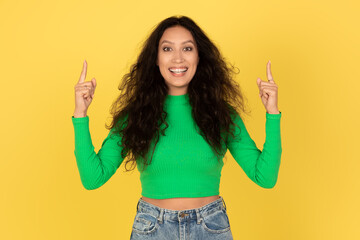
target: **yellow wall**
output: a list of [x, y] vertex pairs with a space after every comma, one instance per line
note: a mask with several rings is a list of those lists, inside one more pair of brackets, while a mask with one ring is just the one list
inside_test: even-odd
[[271, 59], [273, 77], [279, 88], [279, 108], [282, 113], [281, 125], [283, 154], [277, 185], [272, 189], [263, 189], [251, 181], [228, 153], [223, 170], [220, 192], [226, 202], [234, 239], [256, 240], [261, 239], [291, 240], [316, 239], [360, 239], [359, 216], [360, 189], [358, 148], [360, 132], [359, 121], [360, 58], [359, 5], [356, 0], [332, 1], [282, 1], [278, 0], [264, 1], [119, 1], [17, 1], [1, 0], [0, 5], [1, 150], [0, 173], [0, 239], [129, 239], [137, 201], [140, 197], [141, 189], [138, 172], [123, 173], [124, 164], [105, 185], [94, 191], [86, 191], [81, 184], [74, 154], [74, 134], [71, 119], [74, 109], [74, 87], [78, 80], [84, 58], [88, 63], [87, 81], [96, 76], [97, 86], [94, 100], [89, 109], [91, 135], [96, 151], [108, 133], [103, 124], [110, 122], [109, 108], [118, 93], [118, 83], [136, 57], [141, 43], [153, 27], [164, 18], [177, 14], [185, 15], [194, 19], [217, 45], [228, 60], [236, 65], [241, 71], [237, 78], [243, 88], [252, 110], [252, 116], [246, 119], [247, 130], [261, 150], [265, 139], [265, 109], [258, 94], [257, 76], [266, 81], [266, 62]]

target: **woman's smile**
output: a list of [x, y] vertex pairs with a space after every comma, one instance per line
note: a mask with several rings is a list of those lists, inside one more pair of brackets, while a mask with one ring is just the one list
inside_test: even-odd
[[185, 67], [186, 68], [169, 68], [169, 70], [172, 74], [173, 76], [178, 77], [184, 76], [186, 72], [189, 69]]

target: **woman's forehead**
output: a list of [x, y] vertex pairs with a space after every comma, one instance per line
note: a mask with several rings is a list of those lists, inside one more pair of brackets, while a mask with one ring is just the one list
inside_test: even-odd
[[194, 43], [194, 39], [190, 31], [185, 28], [181, 26], [176, 26], [168, 28], [164, 31], [164, 32], [159, 42], [159, 44], [161, 44], [165, 42], [171, 44], [186, 44], [184, 43], [190, 42]]

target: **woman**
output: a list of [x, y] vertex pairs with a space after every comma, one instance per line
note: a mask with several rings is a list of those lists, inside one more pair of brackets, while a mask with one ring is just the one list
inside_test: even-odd
[[253, 182], [264, 188], [272, 188], [276, 184], [280, 163], [281, 153], [280, 122], [281, 114], [277, 106], [277, 86], [272, 77], [269, 61], [267, 65], [268, 82], [257, 79], [259, 94], [266, 110], [266, 139], [262, 152], [257, 148], [246, 129], [239, 112], [245, 112], [244, 98], [237, 83], [233, 79], [234, 67], [227, 65], [217, 48], [193, 20], [187, 17], [177, 17], [173, 16], [160, 22], [147, 39], [136, 62], [124, 77], [119, 89], [121, 93], [112, 106], [113, 119], [108, 136], [103, 142], [100, 150], [96, 154], [90, 136], [87, 110], [94, 96], [96, 80], [85, 82], [87, 64], [85, 60], [79, 82], [75, 86], [75, 111], [72, 117], [75, 133], [75, 154], [82, 183], [86, 189], [95, 189], [105, 184], [116, 171], [126, 157], [125, 167], [132, 162], [132, 171], [137, 164], [142, 186], [142, 195], [136, 207], [136, 213], [130, 239], [233, 239], [224, 199], [219, 194], [219, 187], [223, 158], [228, 148], [234, 158]]

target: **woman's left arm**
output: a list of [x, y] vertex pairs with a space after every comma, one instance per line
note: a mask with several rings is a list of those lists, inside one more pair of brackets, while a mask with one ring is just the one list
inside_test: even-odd
[[266, 113], [266, 122], [265, 126], [266, 130], [266, 137], [262, 152], [256, 145], [256, 144], [250, 136], [242, 120], [238, 114], [233, 121], [240, 127], [235, 127], [234, 134], [235, 138], [230, 135], [227, 142], [227, 146], [234, 159], [241, 167], [249, 178], [258, 185], [264, 188], [273, 188], [277, 181], [282, 151], [280, 127], [281, 111], [279, 114], [272, 114]]
[[228, 148], [234, 158], [251, 180], [260, 186], [266, 188], [272, 188], [276, 185], [279, 170], [282, 151], [280, 125], [281, 113], [278, 109], [278, 88], [273, 79], [270, 67], [270, 60], [267, 64], [267, 74], [268, 82], [262, 81], [259, 77], [257, 80], [257, 84], [259, 88], [259, 94], [266, 110], [266, 137], [262, 152], [258, 149], [255, 143], [251, 138], [242, 120], [238, 114], [235, 118], [235, 123], [240, 127], [234, 133], [238, 139], [231, 138], [228, 141]]

